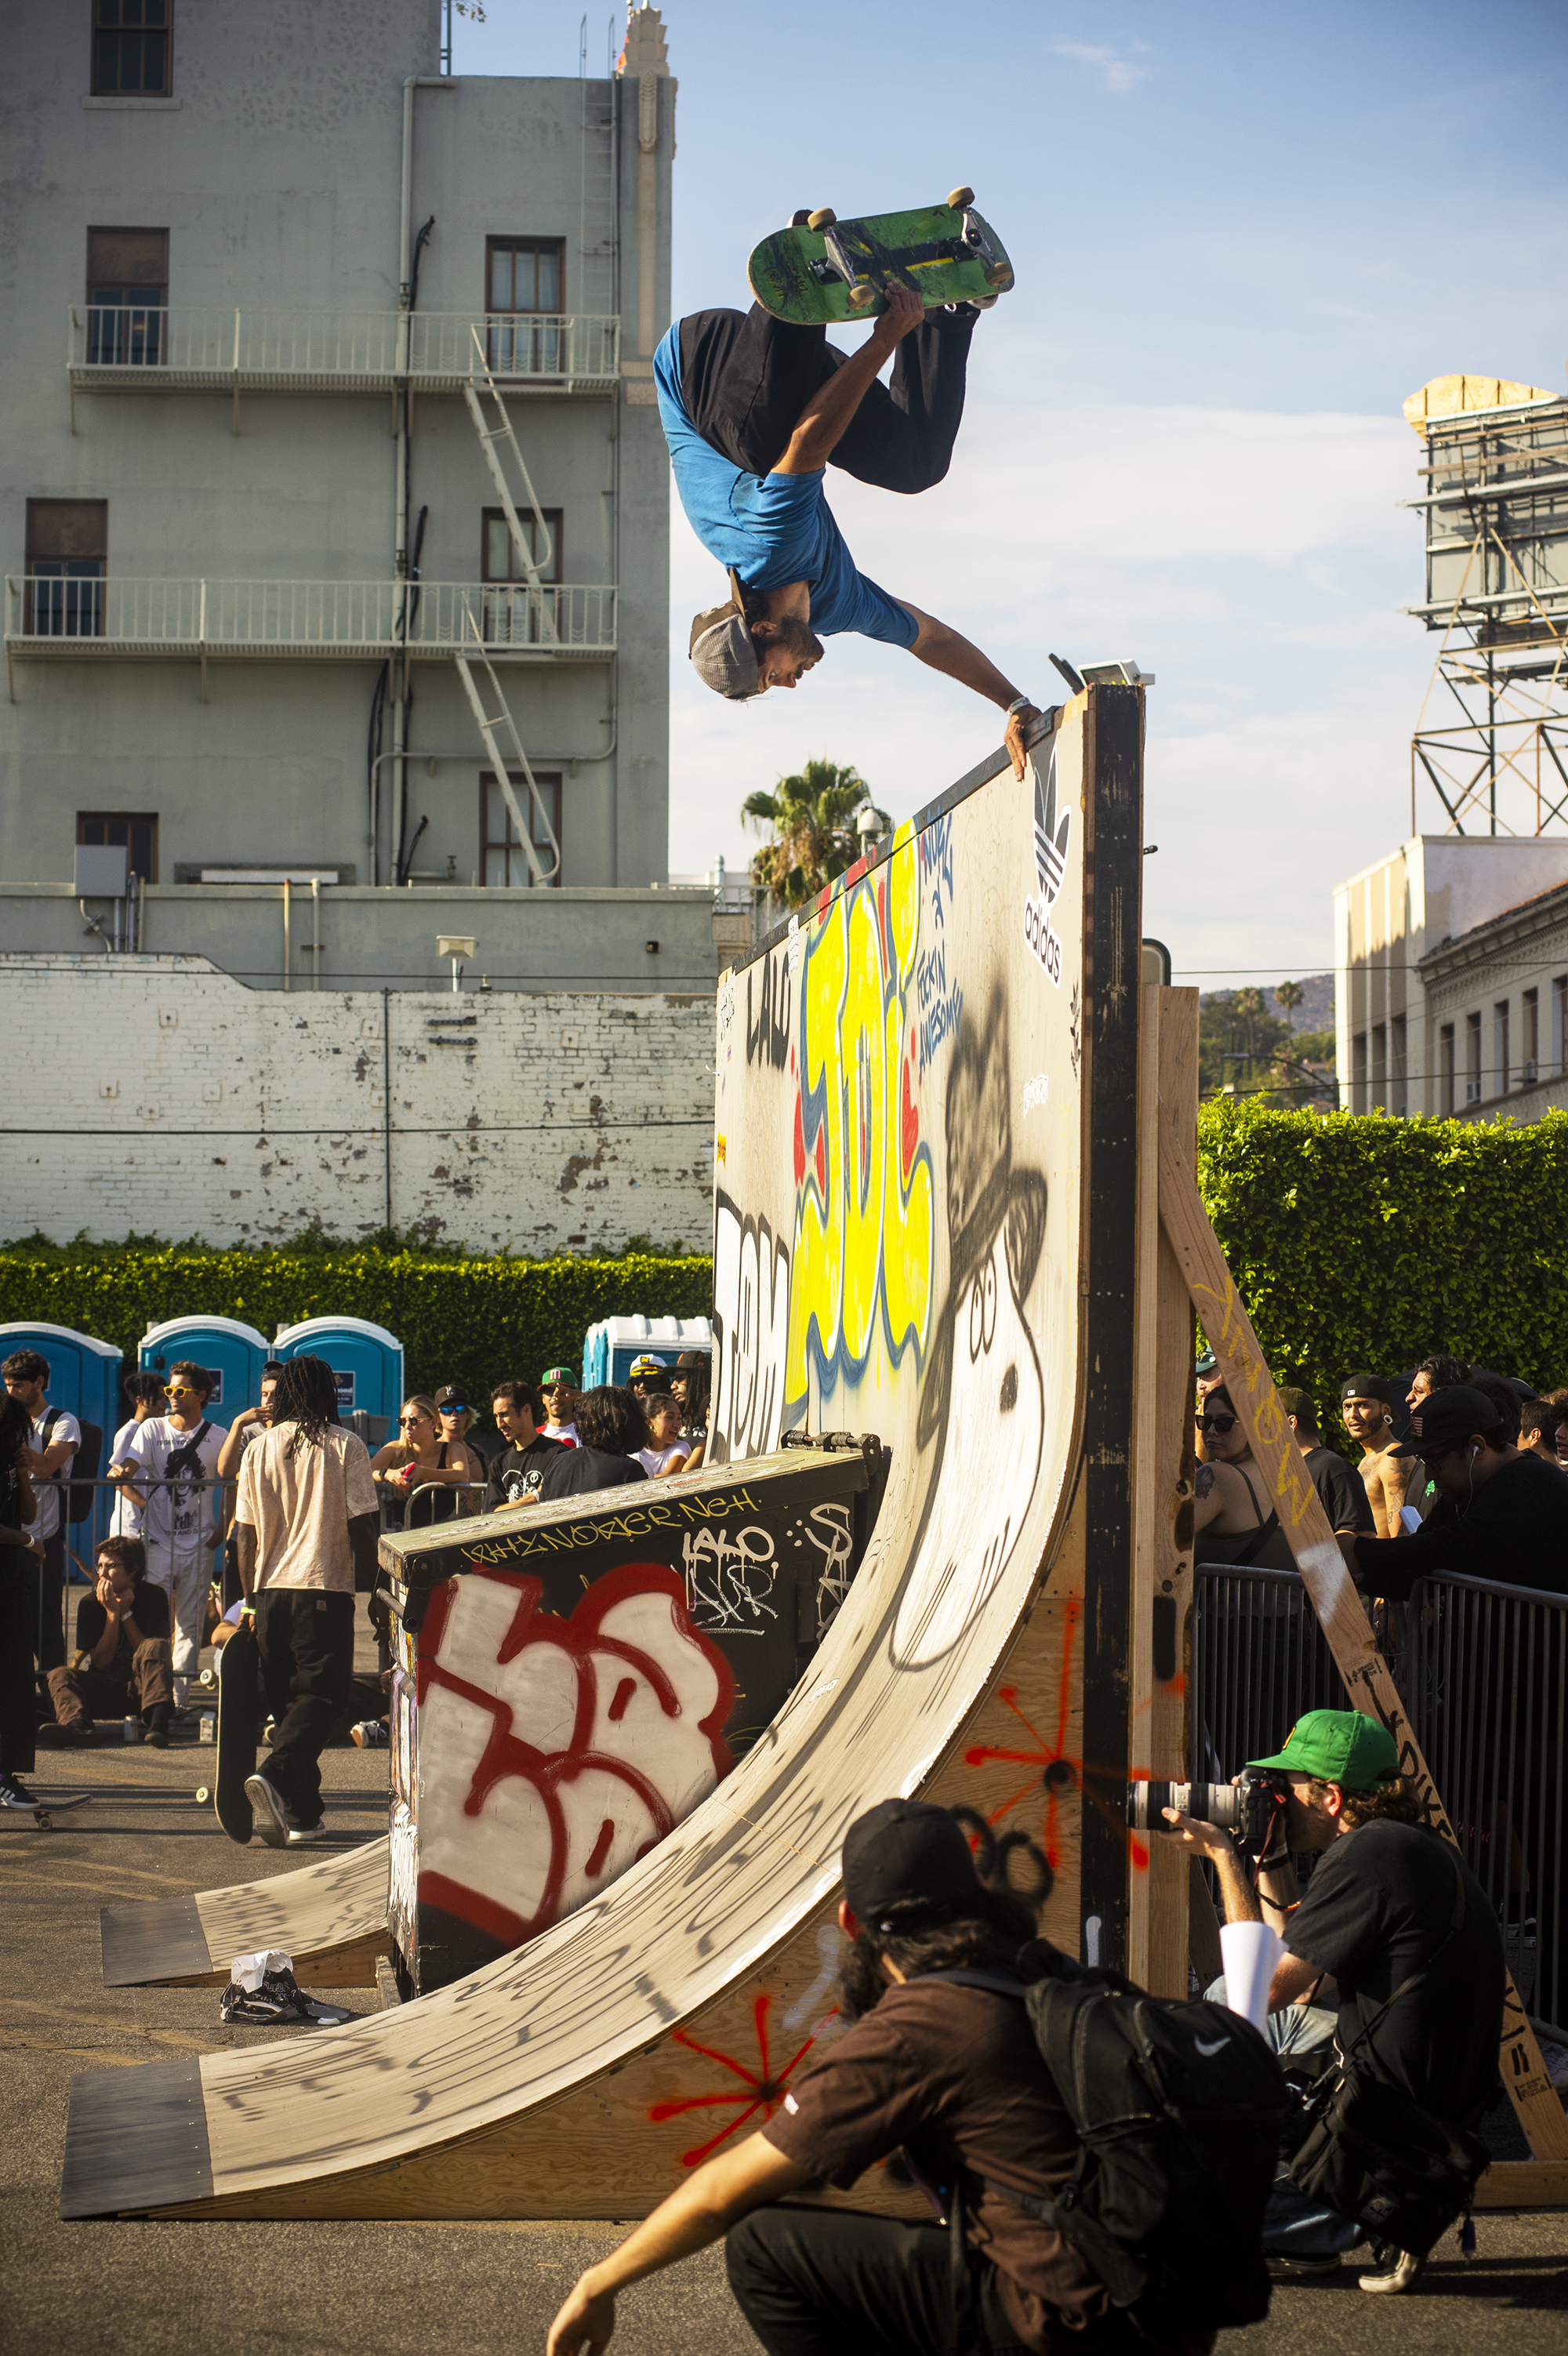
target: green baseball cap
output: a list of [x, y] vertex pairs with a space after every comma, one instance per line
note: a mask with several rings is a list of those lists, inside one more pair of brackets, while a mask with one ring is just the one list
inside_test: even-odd
[[1380, 1721], [1358, 1712], [1320, 1709], [1305, 1714], [1294, 1726], [1280, 1754], [1250, 1762], [1249, 1765], [1316, 1777], [1348, 1790], [1363, 1791], [1399, 1776], [1399, 1756], [1393, 1738]]
[[546, 1369], [541, 1379], [541, 1388], [548, 1388], [562, 1383], [575, 1388], [577, 1385], [576, 1374], [572, 1367], [562, 1365]]

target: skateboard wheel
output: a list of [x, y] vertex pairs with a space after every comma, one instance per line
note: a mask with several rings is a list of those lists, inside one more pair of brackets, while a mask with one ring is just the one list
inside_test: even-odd
[[798, 229], [809, 225], [810, 216], [805, 209], [796, 209], [791, 215], [788, 226], [791, 229]]
[[1009, 287], [1013, 282], [1013, 273], [1010, 268], [1004, 264], [993, 264], [986, 269], [984, 274], [986, 284], [999, 288]]
[[209, 1788], [205, 1786], [196, 1788], [195, 1798], [199, 1804], [206, 1804], [209, 1802], [212, 1796]]
[[870, 305], [875, 298], [875, 290], [870, 284], [857, 284], [849, 290], [847, 300], [852, 308], [860, 308]]
[[35, 1810], [35, 1823], [38, 1827], [46, 1830], [52, 1829], [52, 1818], [47, 1810]]
[[806, 218], [806, 223], [811, 230], [820, 231], [834, 225], [837, 220], [836, 212], [829, 207], [810, 212]]
[[946, 200], [948, 207], [954, 210], [961, 210], [974, 202], [974, 190], [967, 186], [961, 186], [950, 191]]

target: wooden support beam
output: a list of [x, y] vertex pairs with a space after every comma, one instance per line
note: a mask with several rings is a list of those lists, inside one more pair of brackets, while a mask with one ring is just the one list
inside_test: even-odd
[[[1458, 1846], [1391, 1674], [1378, 1652], [1367, 1615], [1278, 1399], [1273, 1380], [1205, 1209], [1170, 1116], [1162, 1113], [1158, 1132], [1160, 1214], [1255, 1462], [1260, 1468], [1354, 1708], [1381, 1720], [1398, 1745], [1402, 1774], [1418, 1790], [1432, 1827]], [[1499, 2061], [1501, 2075], [1536, 2161], [1568, 2160], [1568, 2122], [1510, 1976], [1507, 1983]]]
[[[1182, 1269], [1159, 1224], [1158, 1140], [1161, 1108], [1166, 1109], [1194, 1158], [1198, 1078], [1197, 991], [1146, 986], [1142, 989], [1138, 1089], [1138, 1204], [1135, 1364], [1132, 1428], [1134, 1537], [1131, 1645], [1129, 1754], [1133, 1775], [1184, 1780], [1188, 1767], [1188, 1653], [1194, 1561], [1192, 1429], [1194, 1312]], [[1158, 1996], [1184, 1999], [1188, 1992], [1188, 1869], [1181, 1852], [1157, 1841], [1133, 1850], [1129, 1920], [1129, 1976]]]

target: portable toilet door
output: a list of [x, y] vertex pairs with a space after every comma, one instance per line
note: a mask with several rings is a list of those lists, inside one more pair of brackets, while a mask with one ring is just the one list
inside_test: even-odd
[[263, 1335], [248, 1323], [220, 1316], [192, 1315], [167, 1321], [148, 1328], [139, 1346], [138, 1362], [142, 1370], [164, 1376], [176, 1361], [188, 1359], [205, 1367], [216, 1382], [206, 1407], [207, 1419], [227, 1429], [241, 1410], [259, 1403], [263, 1366], [272, 1355]]
[[377, 1323], [350, 1317], [319, 1317], [277, 1331], [272, 1354], [282, 1360], [312, 1354], [327, 1360], [337, 1376], [338, 1417], [345, 1422], [357, 1412], [367, 1415], [369, 1445], [379, 1446], [390, 1431], [394, 1433], [403, 1394], [403, 1349], [400, 1340]]
[[[123, 1355], [117, 1347], [70, 1329], [46, 1323], [0, 1325], [0, 1360], [26, 1348], [38, 1351], [50, 1365], [47, 1404], [74, 1415], [82, 1429], [83, 1444], [71, 1467], [79, 1483], [103, 1479], [115, 1430], [129, 1412], [120, 1392]], [[67, 1538], [73, 1552], [89, 1559], [99, 1539], [107, 1533], [114, 1501], [107, 1490], [71, 1486], [67, 1502]]]

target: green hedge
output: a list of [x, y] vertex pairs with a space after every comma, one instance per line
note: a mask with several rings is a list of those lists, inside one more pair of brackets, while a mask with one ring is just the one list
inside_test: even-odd
[[115, 1344], [131, 1365], [147, 1326], [181, 1314], [216, 1313], [246, 1321], [270, 1338], [278, 1326], [325, 1314], [359, 1316], [384, 1325], [403, 1341], [410, 1388], [427, 1390], [452, 1381], [479, 1400], [492, 1381], [517, 1375], [532, 1380], [554, 1362], [580, 1365], [586, 1327], [610, 1314], [705, 1316], [711, 1309], [711, 1259], [630, 1250], [618, 1258], [475, 1258], [414, 1249], [316, 1246], [224, 1251], [134, 1238], [123, 1245], [54, 1245], [36, 1238], [0, 1246], [0, 1323], [41, 1322], [59, 1324]]
[[1547, 1387], [1568, 1384], [1568, 1113], [1553, 1112], [1530, 1126], [1265, 1109], [1222, 1100], [1205, 1104], [1198, 1118], [1198, 1186], [1276, 1379], [1306, 1387], [1317, 1400], [1330, 1440], [1338, 1386], [1348, 1373], [1364, 1368], [1390, 1375], [1440, 1349]]

